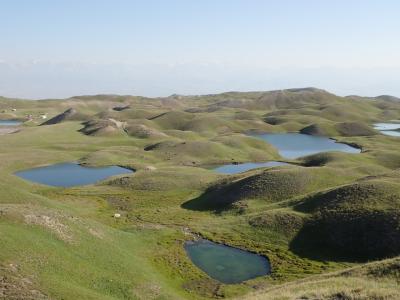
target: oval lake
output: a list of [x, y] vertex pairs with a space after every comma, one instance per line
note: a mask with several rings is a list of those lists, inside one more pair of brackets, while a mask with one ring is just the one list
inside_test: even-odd
[[400, 123], [375, 123], [374, 125], [374, 129], [379, 130], [382, 134], [390, 136], [400, 137]]
[[268, 133], [264, 134], [252, 134], [251, 136], [262, 139], [273, 146], [278, 149], [280, 155], [285, 158], [294, 159], [301, 157], [322, 152], [334, 151], [338, 151], [350, 153], [360, 153], [361, 150], [343, 143], [339, 143], [334, 140], [327, 137], [315, 136], [298, 133]]
[[0, 120], [0, 126], [17, 126], [21, 124], [22, 122], [15, 120]]
[[47, 185], [59, 187], [68, 187], [91, 184], [105, 179], [111, 176], [131, 173], [134, 171], [117, 166], [97, 167], [87, 167], [74, 163], [68, 162], [70, 163], [60, 163], [16, 172], [15, 175], [27, 180]]

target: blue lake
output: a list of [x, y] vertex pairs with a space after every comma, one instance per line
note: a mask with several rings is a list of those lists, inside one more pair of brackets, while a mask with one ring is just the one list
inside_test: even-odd
[[131, 173], [134, 171], [117, 166], [97, 167], [85, 167], [75, 163], [62, 163], [41, 167], [20, 171], [14, 174], [26, 180], [46, 185], [61, 187], [69, 187], [83, 185], [92, 184], [105, 179], [111, 176]]
[[380, 131], [381, 133], [385, 135], [392, 136], [400, 137], [400, 123], [375, 123], [374, 126], [375, 129]]
[[214, 243], [210, 241], [201, 239], [203, 240], [185, 242], [185, 249], [189, 257], [194, 264], [212, 278], [226, 284], [233, 284], [238, 283], [257, 277], [266, 275], [270, 273], [270, 265], [269, 261], [266, 257], [236, 248], [220, 244]]
[[16, 120], [0, 120], [0, 126], [16, 126], [21, 124], [21, 122]]
[[283, 162], [273, 161], [268, 161], [270, 162], [250, 163], [246, 163], [234, 164], [224, 165], [211, 169], [219, 173], [224, 174], [234, 174], [239, 173], [258, 168], [267, 167], [274, 167], [276, 166], [291, 165]]
[[263, 140], [277, 148], [281, 156], [288, 159], [295, 159], [300, 157], [323, 152], [334, 151], [338, 151], [350, 153], [361, 153], [360, 149], [342, 143], [338, 143], [334, 140], [326, 137], [306, 135], [307, 134], [293, 133], [268, 133], [266, 134], [252, 134], [251, 136], [259, 138]]

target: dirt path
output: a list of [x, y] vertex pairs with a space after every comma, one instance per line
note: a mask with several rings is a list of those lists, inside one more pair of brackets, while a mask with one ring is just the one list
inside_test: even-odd
[[0, 135], [11, 134], [11, 133], [15, 133], [19, 131], [19, 129], [8, 127], [2, 127], [4, 128], [0, 128]]

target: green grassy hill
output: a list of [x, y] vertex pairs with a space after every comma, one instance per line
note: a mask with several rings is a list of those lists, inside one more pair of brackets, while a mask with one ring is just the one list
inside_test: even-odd
[[307, 299], [398, 299], [398, 291], [399, 271], [400, 263], [398, 258], [371, 263], [347, 269], [337, 272], [328, 273], [324, 275], [313, 276], [305, 280], [301, 280], [290, 283], [268, 288], [262, 291], [253, 293], [240, 299], [253, 300], [269, 299], [274, 300]]

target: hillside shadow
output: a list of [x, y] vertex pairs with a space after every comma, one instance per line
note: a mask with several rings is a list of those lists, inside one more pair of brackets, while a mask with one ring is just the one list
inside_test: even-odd
[[289, 243], [289, 249], [298, 256], [314, 260], [321, 261], [350, 262], [361, 263], [371, 260], [375, 260], [396, 256], [400, 253], [399, 231], [396, 230], [398, 223], [394, 224], [389, 224], [392, 220], [381, 220], [382, 216], [375, 214], [373, 219], [363, 218], [349, 219], [341, 218], [334, 221], [330, 220], [315, 219], [306, 223], [300, 230], [293, 240]]
[[226, 210], [230, 209], [237, 199], [236, 198], [237, 193], [235, 193], [235, 185], [231, 186], [223, 183], [208, 188], [199, 196], [193, 199], [189, 200], [181, 205], [182, 208], [195, 211], [212, 211], [216, 213], [220, 213]]
[[206, 191], [206, 192], [201, 195], [200, 196], [187, 201], [181, 205], [181, 208], [194, 211], [211, 211], [217, 213], [218, 213], [222, 212], [225, 208], [226, 207], [222, 207], [220, 202], [218, 201], [213, 201], [213, 197], [209, 194], [211, 193]]
[[341, 262], [345, 262], [354, 261], [354, 259], [347, 257], [341, 253], [330, 247], [325, 243], [324, 228], [321, 227], [322, 225], [312, 221], [307, 223], [302, 227], [298, 233], [289, 244], [289, 250], [300, 257], [322, 262], [327, 261]]

